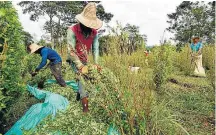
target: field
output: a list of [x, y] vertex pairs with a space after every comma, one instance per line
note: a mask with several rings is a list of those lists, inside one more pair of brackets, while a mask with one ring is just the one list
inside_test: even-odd
[[[91, 52], [89, 55], [90, 62], [88, 63], [89, 73], [85, 76], [81, 76], [80, 78], [89, 94], [89, 108], [90, 112], [85, 115], [82, 111], [82, 107], [80, 102], [76, 100], [76, 95], [75, 88], [68, 86], [63, 88], [54, 83], [50, 84], [46, 83], [43, 89], [60, 95], [66, 98], [70, 102], [65, 111], [58, 111], [54, 119], [50, 115], [46, 117], [34, 127], [29, 130], [22, 129], [24, 135], [117, 135], [214, 135], [215, 128], [215, 41], [215, 2], [204, 3], [183, 1], [176, 9], [176, 13], [167, 14], [169, 20], [167, 21], [170, 25], [167, 29], [175, 32], [175, 40], [179, 42], [176, 46], [170, 42], [165, 40], [159, 44], [152, 47], [148, 56], [145, 55], [147, 39], [147, 35], [141, 33], [138, 26], [131, 24], [122, 25], [118, 21], [115, 27], [107, 27], [110, 33], [106, 35], [101, 34], [99, 40], [99, 49], [100, 55], [99, 60], [99, 64], [102, 68], [101, 73], [92, 67], [93, 59]], [[0, 133], [4, 134], [34, 105], [45, 101], [41, 99], [37, 99], [28, 91], [26, 86], [30, 85], [35, 87], [54, 78], [51, 73], [49, 68], [44, 68], [33, 78], [31, 74], [41, 61], [41, 57], [36, 54], [28, 54], [25, 40], [36, 38], [24, 30], [19, 19], [17, 11], [11, 1], [0, 2], [0, 95]], [[59, 53], [62, 59], [62, 70], [63, 78], [67, 81], [75, 81], [76, 76], [71, 67], [66, 61], [67, 55], [66, 24], [70, 24], [76, 14], [81, 13], [81, 7], [85, 6], [87, 2], [81, 1], [77, 2], [73, 1], [63, 2], [59, 1], [45, 2], [40, 1], [36, 2], [29, 2], [23, 1], [18, 4], [23, 10], [22, 14], [32, 13], [31, 20], [34, 21], [40, 20], [42, 15], [49, 17], [43, 26], [49, 35], [50, 43], [41, 37], [37, 44], [52, 48]], [[198, 77], [193, 75], [195, 64], [191, 59], [190, 48], [190, 38], [198, 29], [200, 36], [204, 38], [202, 53], [202, 63], [206, 73], [206, 77]], [[102, 4], [101, 6], [98, 1], [98, 15], [107, 23], [112, 19], [113, 15], [105, 11]], [[129, 70], [129, 66], [141, 67], [137, 74]], [[184, 22], [190, 22], [194, 30], [190, 27]], [[28, 123], [22, 122], [29, 127], [33, 126]], [[59, 18], [57, 23], [54, 18]], [[194, 22], [194, 18], [199, 19]], [[201, 25], [206, 26], [201, 29]], [[48, 104], [42, 104], [46, 107]]]
[[[180, 63], [183, 69], [190, 64], [184, 61], [188, 58], [182, 52], [187, 51], [187, 46], [181, 53], [172, 50], [172, 46], [166, 45], [163, 47], [158, 47], [153, 49], [151, 53], [147, 58], [141, 51], [136, 52], [131, 55], [113, 56], [105, 56], [101, 57], [100, 62], [103, 68], [104, 73], [100, 74], [92, 71], [93, 77], [97, 82], [86, 82], [87, 88], [90, 92], [89, 104], [91, 113], [84, 115], [82, 111], [81, 103], [75, 100], [76, 96], [75, 92], [70, 87], [62, 88], [55, 84], [50, 84], [45, 86], [45, 90], [51, 91], [62, 95], [68, 98], [70, 104], [66, 112], [58, 113], [55, 119], [47, 118], [38, 126], [36, 134], [46, 134], [58, 131], [64, 134], [107, 134], [110, 124], [115, 124], [117, 129], [123, 134], [191, 134], [201, 135], [208, 134], [213, 134], [214, 130], [214, 91], [210, 73], [214, 72], [209, 66], [207, 71], [208, 78], [193, 77], [186, 72], [182, 71], [180, 66], [174, 67]], [[9, 112], [5, 117], [6, 120], [7, 130], [20, 118], [31, 105], [40, 102], [26, 92], [23, 92], [24, 96], [19, 97], [19, 101], [9, 108]], [[25, 75], [26, 84], [31, 79], [34, 83], [42, 78], [53, 79], [48, 70], [44, 70], [32, 80], [28, 72]], [[214, 58], [213, 56], [214, 49], [211, 45], [206, 47], [204, 55], [204, 66], [208, 66]], [[63, 72], [65, 80], [74, 80], [75, 76], [68, 64], [64, 62], [63, 67]], [[135, 74], [128, 71], [128, 65], [134, 64], [141, 67], [140, 73]], [[166, 64], [160, 67], [154, 65], [159, 62], [165, 62]], [[38, 62], [34, 61], [29, 63], [25, 62], [31, 67]], [[161, 81], [158, 82], [156, 77], [162, 75]], [[165, 48], [164, 54], [156, 53]], [[148, 59], [149, 64], [146, 66], [144, 59]], [[210, 54], [207, 62], [205, 54]], [[24, 134], [32, 134], [33, 131], [29, 131]], [[31, 57], [28, 57], [26, 61], [31, 61]], [[101, 90], [98, 91], [95, 86], [98, 86]], [[171, 57], [181, 55], [183, 57]], [[98, 79], [97, 76], [104, 77]], [[161, 56], [159, 59], [157, 55]]]

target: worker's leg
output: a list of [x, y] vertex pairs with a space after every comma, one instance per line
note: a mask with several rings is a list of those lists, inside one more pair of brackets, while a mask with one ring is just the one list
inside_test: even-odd
[[62, 64], [60, 61], [59, 63], [52, 65], [50, 65], [50, 67], [51, 71], [59, 85], [63, 87], [66, 87], [66, 85], [65, 81], [62, 77], [61, 69], [62, 65]]
[[86, 90], [85, 91], [85, 87], [82, 82], [83, 81], [85, 80], [79, 80], [78, 83], [79, 90], [78, 93], [81, 99], [82, 107], [83, 105], [83, 112], [88, 112], [89, 111], [88, 108], [88, 98], [87, 100], [88, 94]]
[[72, 68], [76, 74], [76, 80], [78, 84], [78, 88], [79, 88], [76, 99], [77, 99], [77, 101], [81, 99], [81, 101], [83, 108], [83, 112], [88, 112], [88, 99], [87, 101], [88, 94], [86, 90], [85, 89], [84, 83], [84, 79], [82, 79], [81, 75], [80, 75], [78, 70], [73, 62], [72, 61], [72, 65], [71, 63]]
[[83, 81], [85, 80], [79, 79], [78, 81], [78, 85], [79, 89], [78, 92], [80, 95], [81, 100], [83, 98], [88, 97], [88, 93], [85, 89], [85, 86]]

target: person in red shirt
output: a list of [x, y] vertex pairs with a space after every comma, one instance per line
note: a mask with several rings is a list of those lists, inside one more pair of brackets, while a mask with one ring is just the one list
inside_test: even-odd
[[[87, 68], [88, 60], [88, 53], [91, 49], [93, 51], [93, 55], [95, 67], [96, 68], [100, 71], [101, 69], [99, 65], [98, 64], [99, 50], [99, 46], [97, 30], [102, 27], [102, 21], [97, 18], [96, 13], [96, 4], [92, 2], [91, 2], [86, 5], [86, 6], [81, 14], [76, 15], [76, 17], [75, 17], [78, 21], [78, 23], [70, 27], [69, 28], [67, 32], [68, 52], [69, 55], [68, 60], [72, 67], [75, 72], [79, 75], [88, 73], [88, 66]], [[87, 96], [88, 98], [88, 93], [86, 92], [82, 82], [78, 79], [79, 90], [77, 94], [77, 100], [81, 100], [81, 102], [83, 106], [83, 112], [87, 112], [89, 111], [88, 106], [88, 101]]]

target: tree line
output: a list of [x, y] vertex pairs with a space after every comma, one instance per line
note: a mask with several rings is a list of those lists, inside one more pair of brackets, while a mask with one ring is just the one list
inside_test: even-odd
[[177, 41], [177, 46], [178, 48], [182, 47], [186, 43], [190, 43], [191, 41], [191, 37], [194, 36], [199, 36], [202, 40], [202, 41], [212, 45], [215, 41], [215, 1], [209, 2], [208, 3], [204, 2], [205, 1], [199, 2], [183, 1], [181, 4], [176, 7], [176, 11], [173, 13], [167, 15], [169, 19], [167, 22], [171, 25], [166, 29], [175, 35], [174, 36], [173, 40]]

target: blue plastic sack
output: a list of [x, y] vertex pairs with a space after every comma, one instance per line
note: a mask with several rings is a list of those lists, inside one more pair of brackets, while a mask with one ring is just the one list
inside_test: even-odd
[[106, 135], [122, 135], [120, 133], [112, 123], [109, 127], [108, 132], [108, 134]]
[[22, 129], [25, 130], [30, 130], [35, 128], [43, 119], [49, 115], [52, 115], [52, 118], [54, 118], [58, 110], [59, 111], [64, 111], [67, 107], [69, 104], [68, 100], [64, 97], [58, 94], [52, 93], [48, 91], [40, 90], [34, 87], [32, 87], [29, 85], [27, 85], [27, 90], [32, 94], [38, 99], [45, 99], [44, 103], [38, 103], [32, 106], [24, 115], [21, 119], [16, 122], [13, 126], [5, 135], [22, 135]]

